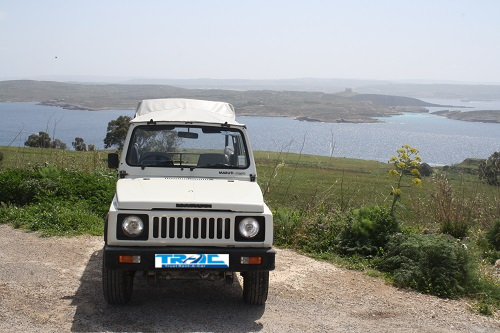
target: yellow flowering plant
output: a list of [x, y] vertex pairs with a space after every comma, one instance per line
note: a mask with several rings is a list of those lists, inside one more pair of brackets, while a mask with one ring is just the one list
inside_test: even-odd
[[388, 162], [389, 163], [394, 165], [393, 169], [389, 170], [389, 175], [395, 178], [394, 182], [391, 186], [392, 189], [390, 195], [393, 196], [392, 204], [390, 210], [391, 214], [393, 216], [396, 205], [402, 194], [401, 188], [404, 187], [403, 182], [403, 178], [406, 174], [412, 177], [412, 184], [419, 187], [421, 186], [422, 182], [420, 178], [420, 173], [418, 169], [422, 160], [418, 153], [419, 153], [418, 149], [406, 144], [397, 150], [397, 156], [392, 156]]

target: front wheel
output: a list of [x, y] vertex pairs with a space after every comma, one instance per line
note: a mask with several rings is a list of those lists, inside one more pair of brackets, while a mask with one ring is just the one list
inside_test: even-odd
[[103, 290], [104, 297], [107, 303], [114, 305], [127, 304], [131, 298], [133, 290], [133, 283], [135, 272], [133, 271], [112, 270], [105, 267], [103, 262], [102, 272]]
[[242, 274], [243, 278], [243, 297], [244, 301], [248, 304], [255, 305], [261, 305], [265, 304], [268, 295], [269, 281], [269, 271], [249, 271]]

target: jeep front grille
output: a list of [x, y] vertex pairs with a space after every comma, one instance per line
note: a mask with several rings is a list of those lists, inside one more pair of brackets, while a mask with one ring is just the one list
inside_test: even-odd
[[197, 217], [161, 216], [152, 218], [152, 235], [154, 239], [179, 240], [191, 239], [192, 240], [229, 240], [231, 237], [231, 218], [224, 217]]

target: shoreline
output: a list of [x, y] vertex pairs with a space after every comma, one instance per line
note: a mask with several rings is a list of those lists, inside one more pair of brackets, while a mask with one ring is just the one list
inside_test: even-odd
[[467, 112], [444, 110], [440, 111], [436, 111], [429, 114], [431, 114], [443, 117], [454, 120], [458, 120], [463, 121], [481, 123], [493, 123], [500, 124], [500, 110], [480, 110]]

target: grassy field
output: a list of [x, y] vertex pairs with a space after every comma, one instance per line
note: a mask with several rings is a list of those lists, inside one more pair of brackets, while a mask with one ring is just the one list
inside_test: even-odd
[[255, 157], [258, 168], [259, 182], [264, 193], [266, 201], [272, 206], [293, 208], [291, 207], [310, 208], [322, 205], [337, 205], [343, 209], [354, 206], [358, 206], [370, 203], [379, 203], [384, 201], [389, 191], [388, 186], [385, 194], [383, 188], [388, 181], [387, 173], [390, 166], [384, 163], [356, 159], [340, 158], [332, 158], [309, 155], [283, 154], [264, 152], [257, 152]]
[[[346, 210], [367, 205], [388, 205], [391, 201], [390, 193], [393, 180], [388, 175], [391, 164], [365, 160], [304, 155], [257, 152], [255, 157], [258, 167], [259, 182], [269, 206], [279, 208], [298, 208], [308, 210], [322, 208], [332, 208]], [[432, 177], [422, 177], [422, 188], [408, 185], [404, 187], [401, 203], [396, 212], [397, 216], [405, 225], [422, 229], [434, 229], [439, 227], [434, 220], [433, 212], [438, 200], [437, 196], [442, 189], [444, 180], [448, 181], [451, 204], [461, 206], [459, 212], [473, 214], [469, 217], [471, 226], [475, 228], [488, 228], [500, 215], [500, 188], [482, 183], [474, 172], [477, 171], [478, 160], [467, 160], [463, 163], [449, 167], [436, 168]], [[464, 212], [468, 209], [479, 212]]]
[[[388, 175], [391, 164], [365, 160], [285, 153], [256, 151], [255, 155], [258, 171], [258, 181], [268, 205], [275, 210], [283, 208], [288, 209], [314, 210], [321, 209], [339, 209], [343, 211], [371, 204], [382, 205], [389, 204], [392, 180]], [[436, 203], [436, 194], [439, 189], [438, 174], [447, 179], [453, 193], [453, 202], [463, 209], [468, 208], [476, 210], [479, 214], [470, 223], [473, 228], [487, 228], [496, 219], [500, 218], [500, 188], [483, 184], [475, 173], [479, 160], [468, 159], [461, 164], [437, 169], [432, 177], [423, 177], [423, 186], [419, 188], [412, 186], [404, 188], [401, 204], [397, 211], [397, 216], [404, 224], [418, 228], [438, 228], [430, 211]], [[0, 147], [0, 152], [5, 156], [0, 166], [0, 171], [9, 168], [28, 168], [37, 165], [52, 165], [64, 169], [94, 172], [107, 168], [107, 151], [79, 152], [67, 150], [29, 148], [25, 147]]]
[[0, 165], [0, 170], [4, 170], [10, 168], [29, 168], [38, 165], [49, 164], [60, 168], [80, 170], [86, 172], [97, 171], [107, 167], [107, 151], [80, 152], [67, 150], [31, 148], [27, 147], [9, 147], [1, 146], [0, 153], [3, 153], [3, 161]]

